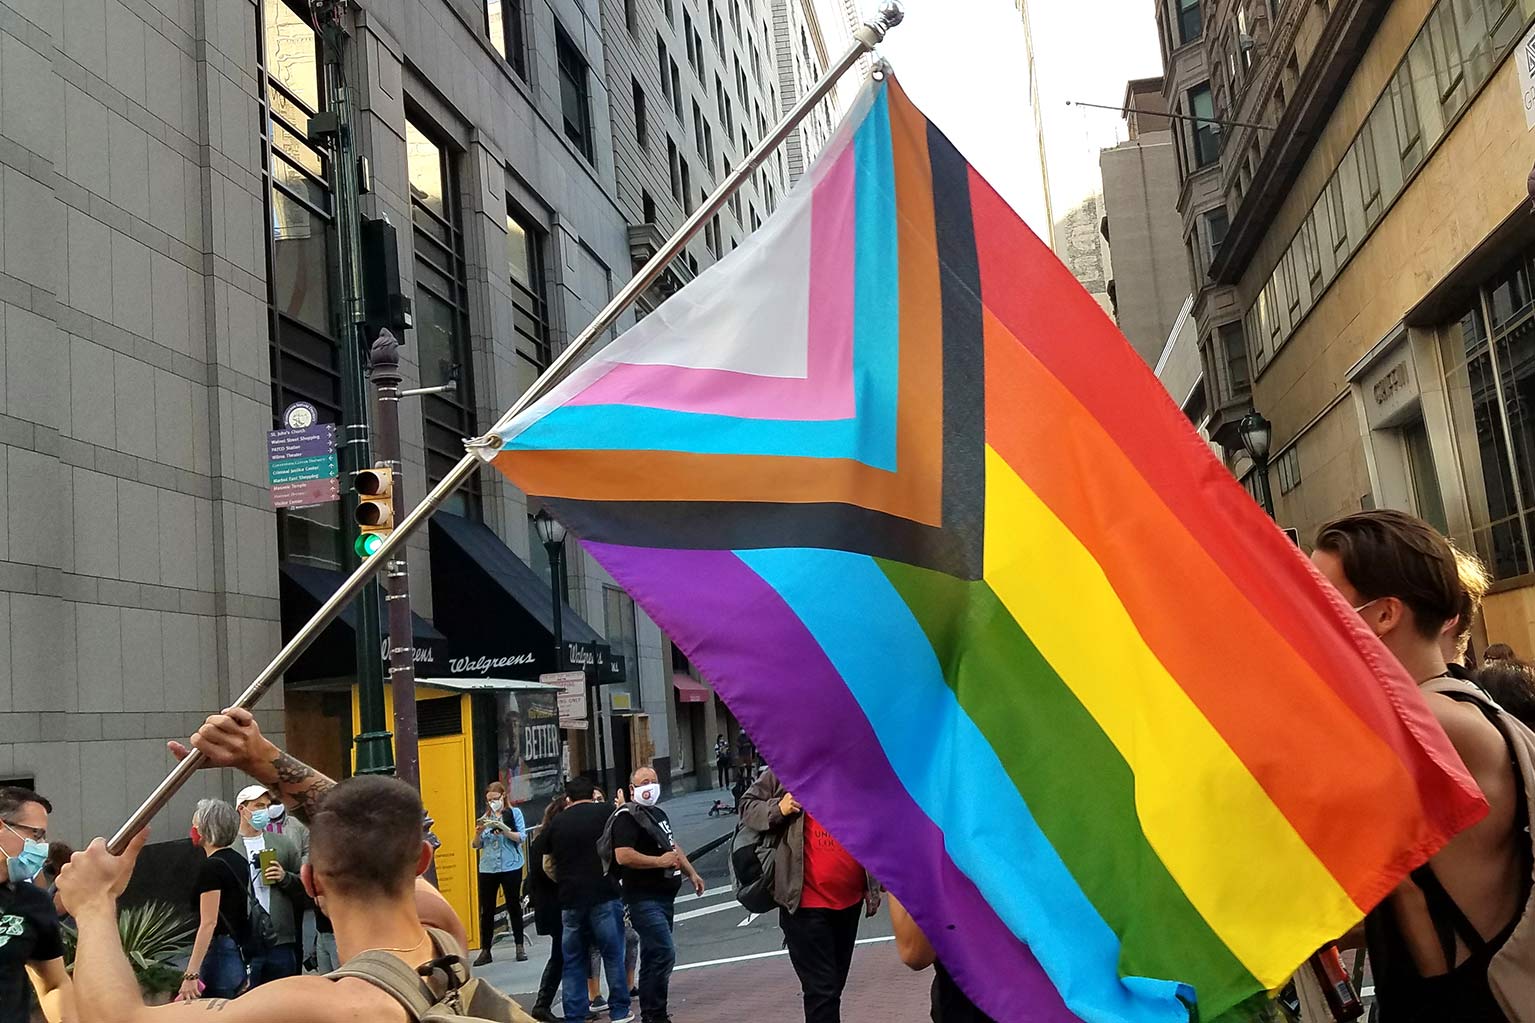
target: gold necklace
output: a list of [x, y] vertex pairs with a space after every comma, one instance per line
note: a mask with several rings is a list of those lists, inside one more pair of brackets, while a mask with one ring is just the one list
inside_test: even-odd
[[410, 947], [377, 947], [361, 950], [362, 952], [371, 951], [377, 951], [399, 953], [406, 953], [413, 952], [419, 948], [424, 941], [428, 940], [429, 935], [423, 934], [423, 937]]

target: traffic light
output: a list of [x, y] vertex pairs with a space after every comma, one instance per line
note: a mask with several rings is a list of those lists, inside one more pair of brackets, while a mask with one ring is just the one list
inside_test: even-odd
[[354, 487], [358, 500], [353, 514], [358, 528], [355, 550], [360, 559], [374, 555], [394, 528], [394, 483], [392, 470], [387, 468], [372, 468], [354, 472]]

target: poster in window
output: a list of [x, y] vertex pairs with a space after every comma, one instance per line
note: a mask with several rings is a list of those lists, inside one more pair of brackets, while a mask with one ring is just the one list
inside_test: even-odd
[[541, 808], [555, 795], [561, 784], [560, 758], [561, 744], [556, 696], [551, 692], [502, 692], [497, 695], [498, 775], [508, 792], [508, 798], [514, 805], [531, 804], [534, 809]]

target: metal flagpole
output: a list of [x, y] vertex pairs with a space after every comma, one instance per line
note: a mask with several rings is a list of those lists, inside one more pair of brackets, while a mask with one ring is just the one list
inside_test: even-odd
[[[469, 442], [474, 449], [496, 443], [493, 437], [555, 385], [576, 358], [618, 318], [665, 270], [689, 242], [827, 94], [862, 55], [871, 51], [904, 16], [900, 0], [882, 0], [877, 14], [857, 30], [850, 48], [720, 185], [499, 420], [484, 438]], [[250, 710], [340, 612], [391, 559], [391, 555], [479, 468], [482, 458], [471, 449], [399, 524], [377, 551], [357, 568], [267, 665], [232, 706]], [[195, 749], [164, 778], [111, 838], [108, 849], [120, 854], [129, 842], [203, 764], [203, 754]]]

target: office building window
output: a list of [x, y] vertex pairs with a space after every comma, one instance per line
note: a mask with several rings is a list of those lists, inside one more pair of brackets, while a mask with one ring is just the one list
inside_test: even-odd
[[566, 136], [589, 162], [594, 158], [589, 89], [589, 70], [583, 57], [573, 42], [562, 29], [556, 26], [556, 41], [563, 129]]
[[1446, 392], [1471, 513], [1472, 534], [1477, 551], [1499, 579], [1527, 575], [1533, 572], [1531, 538], [1535, 533], [1535, 312], [1532, 308], [1529, 255], [1511, 261], [1480, 290], [1476, 299], [1459, 319], [1441, 329], [1441, 360], [1446, 369]]
[[638, 27], [637, 0], [624, 0], [626, 24], [631, 33], [635, 32]]
[[680, 206], [683, 202], [682, 183], [680, 164], [680, 155], [674, 141], [669, 136], [667, 143], [671, 193]]
[[1341, 176], [1335, 176], [1329, 183], [1327, 190], [1327, 203], [1330, 228], [1335, 252], [1348, 245], [1348, 234], [1347, 221], [1344, 204]]
[[526, 46], [524, 32], [523, 0], [485, 0], [486, 29], [491, 43], [519, 77], [526, 80]]
[[636, 129], [636, 136], [637, 142], [642, 149], [648, 150], [648, 122], [645, 92], [636, 79], [632, 79], [633, 104]]
[[[475, 435], [472, 364], [468, 352], [467, 279], [462, 236], [462, 215], [455, 160], [447, 148], [411, 119], [406, 122], [406, 140], [414, 257], [416, 340], [422, 386], [435, 386], [457, 380], [457, 388], [443, 394], [422, 396], [421, 407], [426, 453], [428, 485], [435, 485], [463, 457], [463, 439]], [[472, 517], [479, 516], [479, 482], [475, 477], [444, 505], [444, 509]]]
[[1300, 238], [1300, 247], [1307, 281], [1313, 286], [1312, 291], [1316, 294], [1315, 284], [1320, 281], [1323, 271], [1321, 261], [1321, 253], [1318, 228], [1319, 211], [1314, 209], [1302, 226]]
[[684, 5], [683, 16], [683, 32], [688, 62], [697, 74], [701, 66], [702, 57], [695, 43], [695, 35], [691, 16]]
[[1299, 486], [1302, 480], [1298, 456], [1298, 445], [1293, 445], [1275, 460], [1275, 466], [1279, 484], [1279, 490], [1281, 494], [1288, 494]]
[[1172, 0], [1177, 24], [1179, 45], [1187, 44], [1199, 38], [1202, 32], [1201, 0]]
[[669, 74], [669, 55], [663, 38], [658, 31], [656, 35], [656, 40], [658, 71], [662, 85], [663, 97], [670, 103], [672, 96], [672, 86]]
[[518, 336], [517, 351], [540, 370], [548, 366], [553, 357], [551, 328], [549, 321], [545, 253], [547, 238], [539, 226], [509, 203], [506, 221], [509, 274], [513, 292], [514, 328]]
[[1210, 165], [1220, 158], [1220, 128], [1214, 121], [1215, 114], [1212, 95], [1209, 84], [1205, 83], [1190, 90], [1187, 96], [1187, 108], [1191, 119], [1192, 150], [1195, 166], [1201, 168]]
[[[307, 120], [323, 108], [318, 39], [304, 13], [282, 0], [264, 0], [259, 27], [261, 35], [258, 69], [261, 96], [260, 143], [264, 151], [263, 180], [268, 230], [266, 243], [269, 352], [273, 422], [287, 406], [303, 400], [317, 407], [320, 423], [341, 422], [341, 381], [330, 269], [334, 239], [327, 150], [307, 142]], [[348, 563], [339, 502], [278, 512], [278, 547], [281, 560], [335, 569]]]
[[[638, 678], [638, 655], [636, 610], [632, 598], [622, 590], [612, 586], [604, 586], [604, 605], [605, 635], [612, 652], [624, 657], [626, 673], [631, 680]], [[634, 685], [631, 689], [635, 705], [639, 705], [638, 687]]]
[[657, 223], [656, 209], [654, 199], [648, 191], [642, 189], [642, 222], [648, 224], [653, 224]]
[[1246, 397], [1250, 390], [1250, 376], [1243, 329], [1241, 322], [1233, 322], [1220, 326], [1218, 332], [1227, 372], [1228, 399], [1234, 400]]
[[1222, 207], [1202, 214], [1205, 224], [1205, 230], [1208, 246], [1208, 260], [1213, 262], [1229, 230], [1229, 219], [1226, 208]]
[[681, 199], [685, 213], [691, 214], [694, 208], [692, 196], [690, 169], [685, 158], [679, 155], [679, 159]]
[[1409, 173], [1421, 163], [1424, 156], [1423, 134], [1417, 104], [1411, 66], [1405, 61], [1395, 75], [1390, 90], [1391, 102], [1398, 140], [1401, 163], [1404, 174]]

